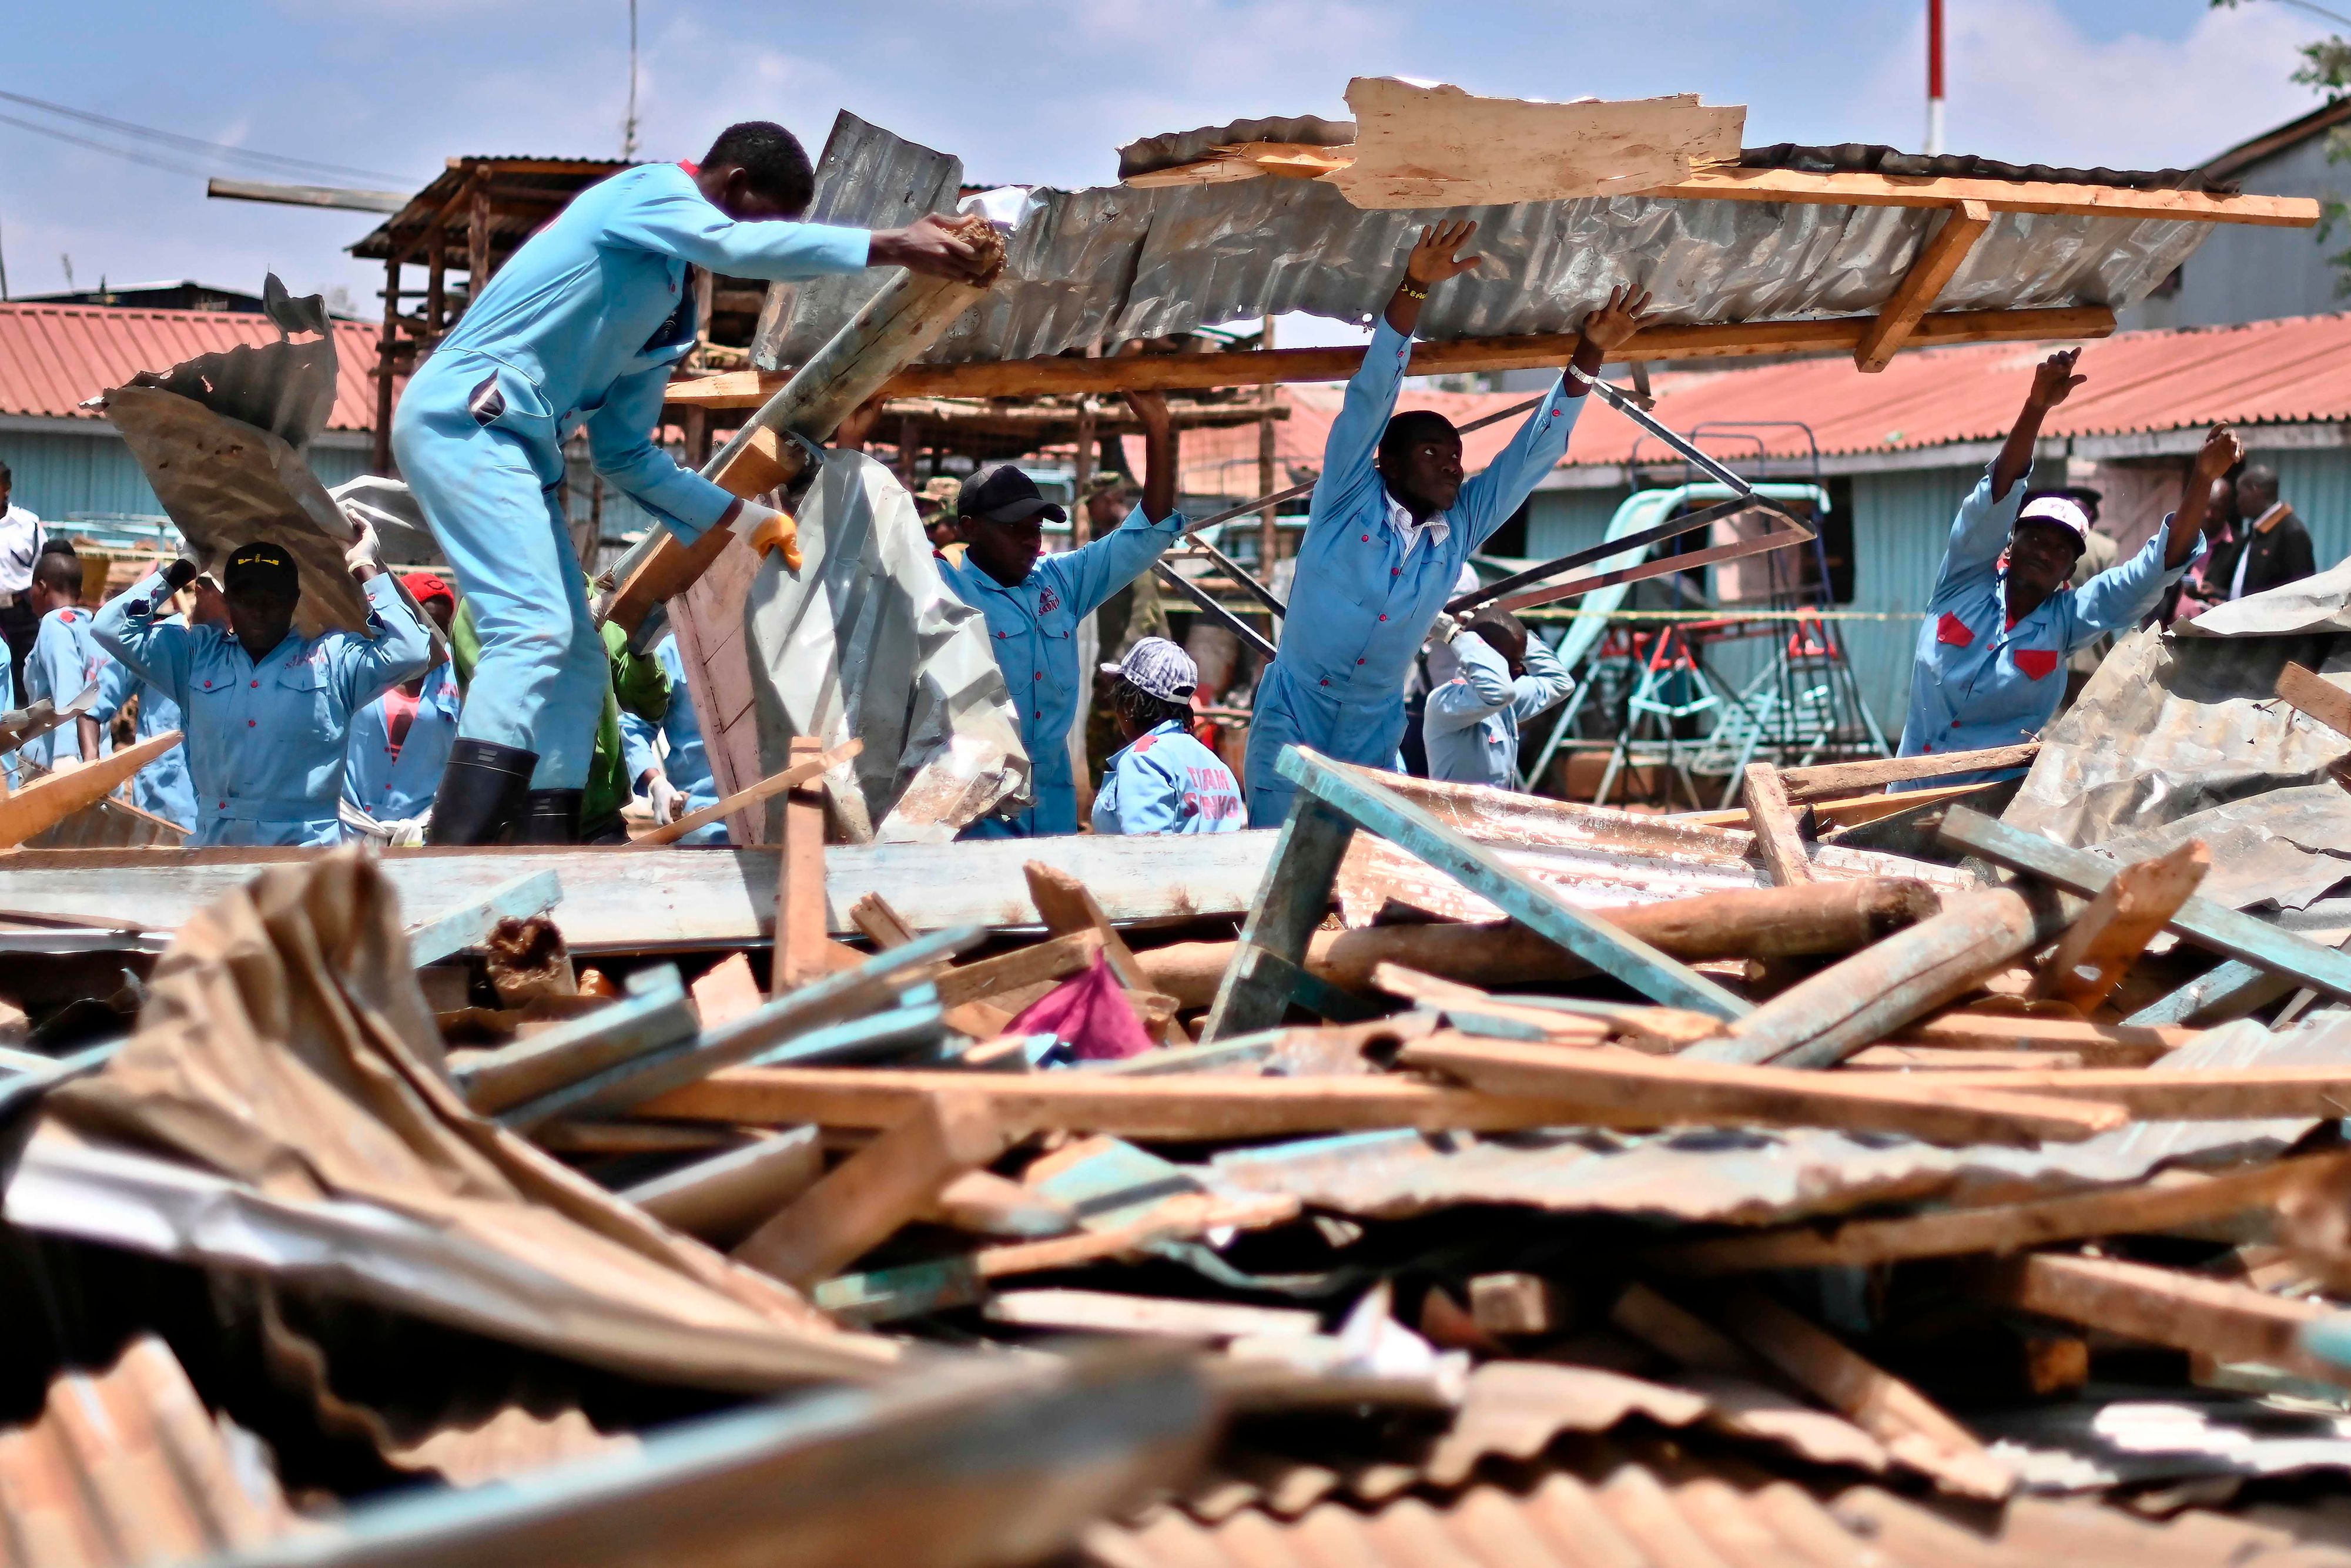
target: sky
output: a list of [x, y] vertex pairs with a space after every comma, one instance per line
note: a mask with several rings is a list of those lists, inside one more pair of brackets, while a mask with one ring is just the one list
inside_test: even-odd
[[[1630, 98], [1696, 90], [1708, 102], [1747, 104], [1747, 143], [1871, 141], [1916, 148], [1923, 141], [1924, 0], [895, 0], [895, 4], [814, 5], [643, 0], [638, 82], [640, 155], [692, 158], [729, 121], [775, 118], [817, 150], [841, 108], [961, 158], [972, 181], [1085, 186], [1114, 180], [1117, 145], [1138, 137], [1248, 117], [1311, 113], [1342, 119], [1351, 75], [1411, 75], [1495, 96]], [[628, 91], [628, 0], [185, 0], [110, 6], [14, 4], [0, 53], [0, 89], [241, 149], [343, 166], [317, 181], [413, 191], [454, 155], [617, 156]], [[2021, 162], [2144, 168], [2191, 164], [2316, 104], [2290, 79], [2297, 46], [2335, 27], [2297, 0], [2253, 0], [2216, 11], [2201, 0], [1949, 0], [1949, 149]], [[77, 285], [185, 277], [252, 290], [274, 268], [298, 292], [345, 289], [351, 308], [374, 315], [382, 272], [341, 254], [374, 224], [370, 214], [206, 200], [210, 156], [141, 141], [145, 155], [182, 168], [144, 167], [5, 122], [64, 123], [0, 100], [0, 255], [15, 294]]]

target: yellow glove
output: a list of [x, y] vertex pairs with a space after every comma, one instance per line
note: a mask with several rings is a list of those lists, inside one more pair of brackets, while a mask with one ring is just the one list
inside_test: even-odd
[[801, 569], [803, 560], [798, 539], [796, 521], [789, 514], [769, 508], [746, 499], [737, 527], [746, 528], [746, 537], [750, 546], [763, 556], [780, 549], [785, 569], [796, 572]]

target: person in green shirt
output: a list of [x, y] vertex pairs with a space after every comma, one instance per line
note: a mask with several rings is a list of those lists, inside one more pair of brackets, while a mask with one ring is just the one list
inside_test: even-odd
[[[656, 658], [629, 651], [626, 633], [615, 624], [601, 627], [611, 673], [596, 732], [580, 817], [580, 843], [622, 842], [629, 837], [622, 814], [634, 795], [626, 763], [621, 727], [622, 709], [657, 725], [665, 717], [672, 696], [672, 680]], [[461, 691], [468, 687], [482, 647], [469, 601], [462, 604], [450, 633], [453, 661]], [[515, 825], [515, 839], [522, 842], [560, 842], [564, 838], [541, 835], [528, 814]], [[545, 825], [550, 835], [561, 825], [551, 821]]]

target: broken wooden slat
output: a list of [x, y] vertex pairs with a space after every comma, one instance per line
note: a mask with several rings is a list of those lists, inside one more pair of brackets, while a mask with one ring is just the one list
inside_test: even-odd
[[1100, 934], [1089, 928], [944, 971], [936, 980], [942, 1005], [951, 1008], [1022, 991], [1039, 985], [1049, 985], [1090, 968], [1102, 946]]
[[853, 738], [832, 749], [813, 755], [803, 754], [795, 737], [794, 757], [786, 768], [708, 806], [684, 814], [632, 840], [632, 848], [665, 846], [703, 827], [768, 800], [775, 795], [817, 779], [838, 765], [854, 758], [862, 752], [862, 741]]
[[1009, 1142], [982, 1098], [950, 1093], [925, 1098], [912, 1113], [822, 1178], [761, 1226], [734, 1249], [733, 1257], [787, 1283], [804, 1288], [835, 1273], [922, 1214], [952, 1179], [998, 1156]]
[[879, 893], [868, 893], [850, 907], [851, 922], [881, 950], [902, 946], [915, 940], [916, 932]]
[[2122, 1125], [2127, 1117], [2113, 1106], [2090, 1107], [1989, 1086], [1949, 1087], [1949, 1073], [1919, 1082], [1881, 1074], [1850, 1075], [1646, 1056], [1612, 1051], [1565, 1051], [1439, 1033], [1406, 1044], [1397, 1059], [1403, 1065], [1447, 1072], [1488, 1092], [1529, 1094], [1584, 1108], [1582, 1120], [1618, 1127], [1686, 1125], [1800, 1125], [1902, 1134], [1945, 1145], [2077, 1141]]
[[2223, 195], [2178, 189], [2137, 190], [2113, 185], [2011, 181], [1981, 177], [1890, 175], [1870, 172], [1815, 172], [1780, 168], [1719, 166], [1697, 170], [1687, 180], [1644, 194], [1669, 198], [1810, 203], [1861, 206], [1941, 206], [1966, 201], [1980, 202], [1993, 212], [2099, 217], [2129, 216], [2199, 222], [2307, 227], [2319, 221], [2318, 204], [2309, 198], [2267, 195]]
[[2351, 693], [2298, 663], [2289, 662], [2274, 685], [2275, 695], [2312, 718], [2344, 736], [2351, 737]]
[[2296, 988], [2292, 978], [2239, 959], [2230, 959], [2134, 1012], [2125, 1021], [2127, 1025], [2152, 1028], [2178, 1027], [2191, 1021], [2214, 1025], [2246, 1016]]
[[444, 913], [407, 931], [413, 964], [421, 968], [465, 949], [482, 946], [502, 919], [522, 919], [545, 913], [561, 900], [562, 889], [558, 873], [550, 868], [523, 874], [496, 887], [475, 903]]
[[[2244, 915], [2199, 895], [2190, 895], [2166, 926], [2229, 957], [2238, 958], [2334, 996], [2351, 998], [2351, 956]], [[1961, 807], [1954, 807], [1939, 831], [1942, 840], [2009, 869], [2024, 872], [2085, 898], [2102, 892], [2117, 870], [2114, 863]]]
[[1748, 819], [1755, 835], [1756, 846], [1774, 885], [1784, 887], [1813, 881], [1810, 862], [1805, 854], [1788, 800], [1774, 767], [1767, 762], [1749, 764], [1744, 774], [1744, 794]]
[[1844, 1223], [1826, 1229], [1807, 1226], [1662, 1246], [1643, 1253], [1641, 1262], [1671, 1271], [1698, 1274], [1742, 1273], [1786, 1269], [1871, 1265], [1910, 1259], [1981, 1253], [2005, 1254], [2051, 1243], [2114, 1235], [2155, 1233], [2270, 1207], [2285, 1194], [2351, 1170], [2351, 1155], [2309, 1156], [2210, 1177], [2174, 1173], [2179, 1179], [2013, 1203]]
[[2168, 853], [2123, 866], [2065, 931], [2044, 965], [2035, 991], [2040, 996], [2069, 1003], [2086, 1014], [2104, 1001], [2154, 937], [2200, 883], [2211, 862], [2209, 849], [2201, 841], [2189, 841]]
[[2078, 1069], [2084, 1065], [2081, 1056], [2073, 1051], [2022, 1049], [2006, 1050], [1980, 1050], [1905, 1044], [1884, 1044], [1864, 1048], [1843, 1062], [1845, 1069], [1862, 1071], [1941, 1071], [1968, 1070], [2016, 1071]]
[[1171, 1299], [1093, 1291], [1039, 1289], [1004, 1292], [988, 1301], [982, 1312], [987, 1321], [1033, 1329], [1169, 1337], [1207, 1343], [1258, 1336], [1299, 1337], [1319, 1333], [1320, 1316], [1309, 1311]]
[[1987, 1272], [1978, 1287], [1980, 1293], [2011, 1308], [2229, 1362], [2256, 1362], [2334, 1384], [2351, 1384], [2351, 1371], [2304, 1352], [2301, 1338], [2310, 1326], [2339, 1319], [2340, 1313], [2319, 1301], [2283, 1299], [2246, 1285], [2144, 1264], [2103, 1259], [2039, 1254], [2013, 1260]]
[[1702, 1061], [1824, 1068], [1952, 999], [2054, 934], [2054, 899], [2037, 904], [2016, 892], [2001, 890], [1954, 899], [1938, 915], [1837, 963], [1782, 992], [1730, 1026], [1724, 1038], [1694, 1045], [1689, 1055]]
[[451, 1073], [460, 1094], [477, 1114], [498, 1115], [652, 1052], [678, 1045], [695, 1037], [700, 1026], [674, 967], [666, 967], [632, 978], [629, 997], [484, 1055]]
[[1928, 237], [1855, 350], [1855, 367], [1865, 373], [1882, 371], [1904, 345], [1992, 222], [1991, 208], [1980, 199], [1966, 198], [1954, 204], [1932, 235]]
[[811, 782], [798, 785], [786, 797], [782, 810], [781, 849], [776, 895], [770, 995], [778, 998], [821, 977], [834, 967], [826, 953], [829, 928], [824, 874], [824, 807], [812, 783], [824, 758], [820, 741], [812, 737], [794, 736], [789, 747], [796, 766], [807, 770]]
[[1219, 985], [1202, 1037], [1211, 1042], [1280, 1026], [1289, 1011], [1311, 938], [1327, 914], [1338, 869], [1355, 833], [1355, 822], [1316, 798], [1302, 792], [1295, 798]]
[[822, 1173], [823, 1153], [817, 1128], [793, 1128], [695, 1163], [622, 1191], [620, 1196], [673, 1228], [718, 1247], [731, 1247], [781, 1207], [812, 1186]]
[[2158, 1028], [2021, 1015], [1955, 1011], [1907, 1026], [1891, 1043], [1968, 1050], [2023, 1049], [2062, 1050], [2078, 1054], [2086, 1064], [2097, 1066], [2142, 1066], [2200, 1039], [2200, 1030], [2172, 1027]]
[[1477, 989], [1384, 962], [1374, 970], [1374, 981], [1381, 989], [1445, 1012], [1456, 1024], [1470, 1032], [1509, 1039], [1595, 1045], [1607, 1039], [1612, 1028], [1606, 1020], [1576, 1013], [1515, 1004]]
[[1031, 1187], [984, 1169], [974, 1169], [948, 1183], [921, 1217], [926, 1221], [984, 1236], [1029, 1239], [1066, 1235], [1078, 1228], [1078, 1221], [1071, 1207]]
[[2122, 1108], [2137, 1120], [2209, 1120], [2341, 1117], [2351, 1108], [2351, 1065], [2322, 1064], [2233, 1068], [2165, 1070], [2094, 1068], [2046, 1072], [1954, 1072], [1935, 1074], [1934, 1083], [1952, 1089], [1986, 1088], [2044, 1097], [2082, 1100]]
[[172, 729], [67, 772], [53, 772], [0, 800], [0, 849], [14, 848], [109, 796], [119, 786], [182, 741], [182, 731]]
[[1090, 929], [1100, 936], [1102, 955], [1117, 982], [1130, 993], [1144, 1023], [1146, 1032], [1165, 1045], [1182, 1046], [1194, 1043], [1174, 1015], [1175, 1003], [1171, 998], [1164, 1008], [1147, 1009], [1144, 998], [1158, 994], [1135, 956], [1083, 883], [1063, 871], [1037, 860], [1024, 864], [1024, 879], [1047, 930], [1059, 936]]
[[2042, 743], [2033, 741], [2005, 747], [1809, 766], [1781, 770], [1781, 780], [1791, 801], [1807, 802], [1829, 796], [1855, 793], [1896, 783], [1960, 773], [2011, 768], [2029, 765], [2038, 754]]
[[703, 1029], [712, 1029], [729, 1024], [757, 1010], [765, 999], [753, 974], [747, 956], [737, 951], [697, 978], [690, 988], [697, 1017]]

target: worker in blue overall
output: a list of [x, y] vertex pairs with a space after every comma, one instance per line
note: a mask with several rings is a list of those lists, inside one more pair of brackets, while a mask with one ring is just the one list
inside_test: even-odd
[[1126, 835], [1208, 833], [1238, 831], [1247, 825], [1246, 802], [1226, 763], [1193, 736], [1191, 698], [1198, 680], [1196, 665], [1184, 650], [1165, 638], [1147, 636], [1137, 640], [1120, 662], [1101, 666], [1118, 678], [1112, 695], [1113, 715], [1126, 746], [1111, 757], [1091, 815], [1096, 833]]
[[977, 241], [935, 217], [883, 233], [793, 222], [810, 202], [813, 174], [800, 144], [780, 127], [755, 121], [724, 131], [701, 163], [643, 164], [585, 190], [487, 281], [404, 390], [393, 423], [393, 451], [476, 619], [483, 646], [431, 822], [433, 842], [486, 843], [512, 831], [526, 842], [577, 841], [593, 737], [610, 682], [607, 651], [592, 618], [563, 513], [564, 439], [584, 421], [595, 470], [689, 544], [713, 528], [789, 528], [789, 519], [683, 468], [653, 440], [670, 372], [695, 343], [697, 322], [689, 267], [738, 277], [788, 281], [890, 265], [973, 279], [983, 270]]
[[[1461, 440], [1449, 419], [1429, 411], [1391, 415], [1410, 361], [1412, 334], [1431, 288], [1478, 266], [1478, 255], [1456, 255], [1474, 235], [1476, 224], [1460, 221], [1423, 229], [1329, 434], [1277, 656], [1260, 679], [1252, 716], [1245, 770], [1253, 827], [1279, 826], [1287, 815], [1294, 788], [1274, 766], [1283, 747], [1293, 743], [1343, 762], [1392, 768], [1405, 726], [1405, 680], [1470, 553], [1503, 525], [1563, 455], [1586, 389], [1563, 375], [1489, 467], [1464, 482]], [[1645, 323], [1647, 293], [1618, 289], [1585, 320], [1573, 363], [1590, 375]]]
[[[183, 712], [170, 695], [142, 678], [120, 660], [109, 659], [101, 678], [101, 695], [91, 716], [100, 727], [112, 724], [126, 704], [137, 699], [133, 735], [140, 742], [176, 730], [185, 733]], [[192, 832], [196, 824], [195, 797], [184, 739], [142, 767], [132, 780], [132, 805]], [[208, 578], [198, 578], [188, 591], [193, 601], [184, 624], [227, 626], [227, 612], [220, 591]], [[98, 759], [97, 737], [86, 732], [82, 737], [84, 762]]]
[[1173, 508], [1176, 481], [1171, 423], [1162, 393], [1127, 394], [1145, 426], [1146, 474], [1143, 501], [1118, 528], [1076, 550], [1042, 555], [1042, 523], [1067, 521], [1066, 510], [1044, 498], [1030, 476], [1009, 463], [985, 466], [963, 485], [957, 500], [959, 534], [967, 546], [959, 560], [934, 555], [944, 584], [963, 602], [980, 612], [989, 630], [991, 645], [1015, 707], [1030, 762], [1031, 801], [975, 822], [961, 835], [969, 839], [1074, 834], [1079, 827], [1069, 740], [1071, 724], [1092, 697], [1092, 674], [1079, 669], [1077, 633], [1081, 621], [1149, 567], [1183, 533], [1186, 520]]
[[1566, 698], [1574, 683], [1547, 644], [1505, 611], [1479, 612], [1467, 626], [1430, 649], [1429, 662], [1432, 682], [1422, 723], [1430, 779], [1443, 781], [1478, 784], [1516, 789], [1521, 725]]
[[[656, 724], [624, 707], [620, 715], [626, 764], [634, 789], [648, 796], [657, 825], [666, 826], [684, 814], [715, 805], [720, 798], [690, 696], [686, 674], [674, 635], [665, 634], [655, 646], [653, 654], [671, 681], [671, 696], [664, 717]], [[674, 841], [685, 845], [724, 844], [730, 841], [726, 823], [719, 820], [704, 825]], [[666, 754], [655, 748], [656, 737], [666, 742]]]
[[[430, 811], [455, 737], [462, 707], [462, 695], [452, 660], [443, 659], [421, 675], [390, 687], [353, 716], [347, 749], [343, 800], [390, 831], [394, 843], [420, 842], [423, 821]], [[454, 591], [437, 573], [415, 570], [401, 578], [410, 595], [447, 637], [457, 612]]]
[[[1916, 645], [1910, 697], [1899, 753], [1903, 757], [2011, 746], [2033, 738], [2053, 716], [2064, 693], [2064, 664], [2074, 649], [2136, 624], [2204, 550], [2201, 523], [2212, 484], [2241, 459], [2241, 446], [2226, 424], [2210, 432], [2187, 478], [2177, 509], [2136, 554], [2075, 589], [2068, 580], [2088, 535], [2088, 518], [2079, 503], [2059, 494], [2025, 499], [2024, 486], [2043, 418], [2088, 379], [2074, 372], [2079, 349], [2053, 353], [2039, 366], [2022, 410], [1991, 466], [1959, 507]], [[2022, 767], [1917, 780], [1896, 789], [2018, 777]]]
[[346, 559], [370, 605], [369, 635], [333, 632], [306, 638], [291, 629], [299, 597], [299, 575], [292, 557], [279, 546], [257, 542], [231, 550], [223, 575], [227, 627], [176, 624], [160, 615], [171, 596], [196, 576], [196, 563], [182, 558], [99, 610], [94, 632], [99, 644], [181, 707], [197, 810], [191, 846], [332, 845], [341, 838], [339, 810], [350, 716], [389, 686], [423, 672], [430, 656], [431, 639], [381, 568], [373, 529], [365, 528]]
[[[92, 636], [93, 613], [82, 605], [83, 566], [71, 552], [49, 551], [38, 556], [28, 591], [32, 608], [39, 618], [35, 640], [20, 678], [26, 703], [46, 698], [60, 709], [101, 678], [110, 660]], [[24, 744], [22, 758], [51, 771], [68, 771], [98, 755], [101, 736], [100, 722], [87, 713], [71, 725], [61, 726]]]

